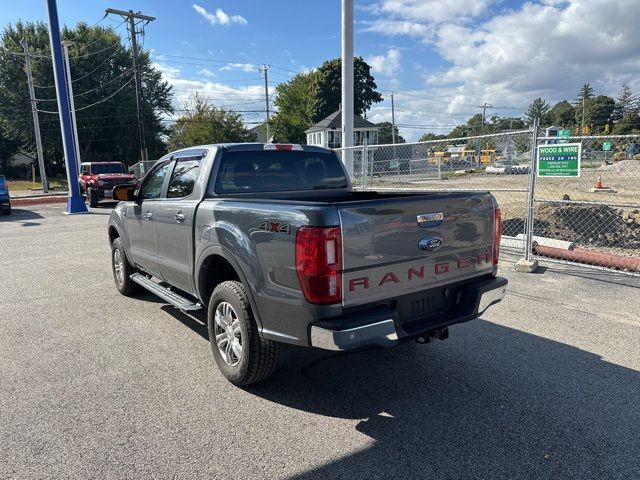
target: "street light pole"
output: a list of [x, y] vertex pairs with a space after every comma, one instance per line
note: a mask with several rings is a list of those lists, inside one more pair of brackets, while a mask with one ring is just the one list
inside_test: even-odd
[[74, 42], [70, 41], [63, 41], [62, 44], [64, 52], [66, 70], [66, 74], [70, 107], [70, 114], [72, 122], [75, 154], [78, 171], [80, 173], [81, 159], [79, 145], [79, 139], [77, 127], [75, 107], [71, 74], [69, 56], [69, 47], [74, 45]]
[[68, 192], [67, 214], [87, 213], [86, 205], [80, 191], [76, 166], [75, 151], [73, 147], [73, 137], [64, 67], [57, 9], [56, 0], [46, 0], [49, 22], [49, 35], [57, 99], [61, 128], [63, 148], [68, 181]]
[[353, 54], [353, 44], [354, 38], [353, 31], [354, 25], [353, 4], [353, 0], [342, 0], [342, 27], [341, 88], [342, 148], [348, 150], [343, 150], [343, 160], [349, 177], [353, 180], [353, 150], [347, 148], [353, 146], [354, 95], [353, 67], [354, 63]]

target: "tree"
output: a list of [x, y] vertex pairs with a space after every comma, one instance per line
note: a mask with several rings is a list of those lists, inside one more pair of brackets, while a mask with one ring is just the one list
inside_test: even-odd
[[439, 134], [435, 134], [430, 132], [422, 135], [419, 140], [421, 142], [425, 142], [437, 140], [446, 139], [448, 135]]
[[[123, 45], [121, 37], [111, 28], [99, 26], [90, 27], [80, 22], [75, 28], [64, 27], [61, 33], [63, 39], [73, 41], [74, 45], [70, 50], [70, 61], [81, 155], [83, 160], [118, 160], [130, 164], [138, 161], [140, 154], [131, 50]], [[41, 22], [19, 22], [13, 26], [6, 26], [0, 36], [0, 118], [7, 127], [6, 135], [20, 144], [21, 148], [33, 154], [35, 149], [29, 97], [24, 68], [24, 58], [10, 53], [23, 51], [19, 41], [24, 37], [28, 39], [30, 52], [34, 55], [31, 62], [38, 101], [45, 164], [51, 175], [64, 172], [62, 145], [47, 26]], [[162, 114], [172, 113], [171, 90], [159, 71], [152, 67], [148, 52], [141, 50], [139, 63], [143, 87], [143, 110], [149, 158], [158, 158], [167, 150], [163, 140], [168, 131], [162, 122]]]
[[594, 95], [594, 91], [592, 87], [591, 87], [589, 83], [585, 83], [580, 89], [577, 96], [575, 100], [576, 104], [576, 105], [580, 105], [582, 102], [587, 100], [593, 97]]
[[278, 113], [272, 118], [272, 132], [275, 136], [277, 141], [291, 143], [304, 143], [306, 139], [305, 132], [313, 123], [311, 111], [312, 93], [315, 71], [304, 73], [299, 73], [288, 81], [278, 84], [275, 89], [276, 93], [274, 104], [278, 109]]
[[562, 100], [554, 105], [549, 112], [549, 116], [550, 122], [553, 126], [567, 128], [575, 125], [575, 108], [566, 100]]
[[181, 110], [184, 112], [171, 128], [169, 139], [169, 149], [173, 150], [198, 145], [215, 143], [244, 142], [251, 140], [251, 134], [244, 126], [241, 115], [225, 108], [216, 108], [210, 99], [196, 94], [185, 102]]
[[[323, 119], [338, 109], [341, 102], [341, 59], [334, 59], [325, 62], [321, 65], [314, 76], [312, 95], [311, 112], [312, 122], [315, 123]], [[355, 57], [354, 62], [354, 114], [363, 115], [373, 104], [383, 101], [381, 94], [377, 91], [377, 86], [373, 77], [370, 72], [371, 67], [360, 57]]]
[[594, 91], [589, 83], [585, 83], [580, 89], [577, 96], [575, 100], [575, 112], [576, 124], [583, 126], [588, 126], [589, 122], [587, 119], [587, 104], [588, 100], [594, 96]]
[[524, 115], [524, 119], [527, 125], [533, 125], [534, 119], [538, 119], [540, 125], [545, 125], [549, 123], [549, 118], [548, 114], [550, 107], [548, 103], [544, 99], [540, 98], [536, 98], [529, 106], [527, 110]]
[[[391, 122], [381, 122], [376, 125], [379, 127], [378, 134], [378, 144], [384, 145], [393, 143], [392, 130], [392, 126]], [[398, 131], [398, 127], [395, 127], [395, 143], [405, 143], [406, 141], [403, 137], [399, 135]]]
[[620, 92], [615, 102], [615, 108], [611, 120], [618, 121], [638, 109], [638, 97], [633, 95], [631, 88], [628, 84], [623, 84]]
[[613, 113], [615, 108], [615, 100], [611, 97], [604, 95], [599, 95], [589, 99], [586, 104], [586, 112], [585, 125], [603, 126], [610, 122]]
[[11, 157], [18, 151], [19, 145], [17, 141], [10, 136], [7, 136], [5, 132], [7, 128], [0, 123], [0, 163], [1, 167], [0, 170], [0, 174], [9, 177], [8, 162]]

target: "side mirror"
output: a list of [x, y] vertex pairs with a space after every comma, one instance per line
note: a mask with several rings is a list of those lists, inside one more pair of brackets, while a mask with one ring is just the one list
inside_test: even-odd
[[113, 188], [113, 199], [120, 201], [137, 201], [137, 197], [134, 192], [136, 187], [132, 185], [118, 185]]

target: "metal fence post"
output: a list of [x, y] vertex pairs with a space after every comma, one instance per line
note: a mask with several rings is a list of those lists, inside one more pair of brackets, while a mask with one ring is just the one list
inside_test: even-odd
[[524, 258], [517, 261], [515, 265], [515, 269], [520, 272], [525, 272], [530, 273], [535, 271], [538, 266], [538, 262], [532, 259], [534, 217], [535, 197], [534, 199], [537, 167], [537, 140], [539, 121], [536, 117], [533, 122], [531, 142], [531, 156], [529, 182], [527, 195], [525, 229], [524, 248]]
[[367, 141], [366, 136], [363, 140], [362, 150], [361, 157], [361, 189], [363, 190], [366, 188], [367, 180], [366, 172], [368, 171], [368, 154]]

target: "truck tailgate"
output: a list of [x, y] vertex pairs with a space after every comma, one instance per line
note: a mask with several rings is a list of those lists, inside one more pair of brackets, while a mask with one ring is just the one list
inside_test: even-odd
[[380, 201], [345, 202], [337, 205], [341, 221], [343, 252], [343, 305], [347, 307], [396, 297], [490, 273], [493, 269], [492, 253], [493, 231], [493, 197], [488, 193], [451, 192], [427, 194], [414, 197], [391, 198]]

